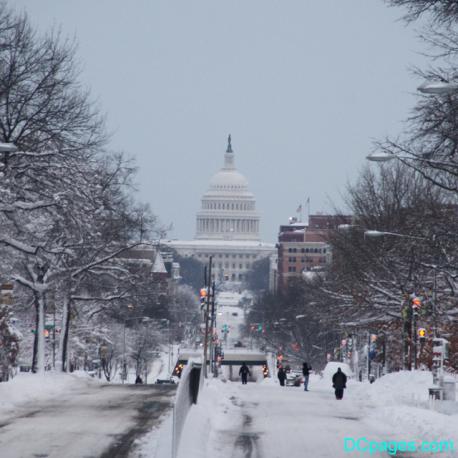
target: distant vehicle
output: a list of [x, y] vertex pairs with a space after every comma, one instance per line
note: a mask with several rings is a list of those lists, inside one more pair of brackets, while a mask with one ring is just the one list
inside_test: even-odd
[[175, 379], [173, 378], [169, 378], [171, 379], [157, 379], [155, 383], [158, 384], [175, 384], [177, 383]]
[[238, 312], [232, 312], [232, 316], [238, 316]]
[[243, 343], [240, 341], [236, 341], [234, 345], [234, 347], [239, 348], [244, 347]]
[[299, 387], [303, 382], [303, 377], [302, 372], [295, 370], [291, 370], [287, 373], [286, 382], [285, 380], [286, 386], [292, 386]]

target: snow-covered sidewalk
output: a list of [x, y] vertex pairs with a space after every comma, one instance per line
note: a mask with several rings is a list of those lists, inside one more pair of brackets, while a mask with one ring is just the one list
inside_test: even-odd
[[[428, 374], [411, 374], [399, 373], [382, 378], [372, 385], [350, 381], [343, 400], [337, 402], [328, 381], [312, 377], [309, 392], [304, 392], [302, 388], [281, 387], [271, 379], [246, 385], [216, 380], [207, 381], [198, 405], [191, 410], [180, 445], [179, 458], [264, 458], [307, 457], [319, 458], [379, 456], [426, 457], [432, 456], [457, 457], [456, 449], [440, 454], [420, 449], [421, 441], [446, 441], [458, 446], [458, 414], [446, 415], [428, 409], [428, 404], [420, 404], [427, 398]], [[369, 453], [369, 446], [383, 448], [384, 442], [392, 451]], [[362, 451], [351, 449], [358, 440]], [[408, 452], [409, 443], [415, 445], [416, 451]]]

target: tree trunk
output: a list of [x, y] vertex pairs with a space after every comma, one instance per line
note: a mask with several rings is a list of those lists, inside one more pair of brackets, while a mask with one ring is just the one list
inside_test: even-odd
[[61, 365], [62, 372], [68, 372], [68, 366], [67, 362], [68, 356], [68, 349], [69, 331], [71, 315], [71, 306], [70, 301], [67, 297], [64, 301], [63, 308], [61, 342], [61, 355], [62, 367]]
[[34, 299], [35, 313], [36, 311], [35, 318], [35, 330], [33, 348], [32, 363], [32, 367], [31, 369], [33, 373], [37, 373], [37, 363], [38, 341], [38, 333], [39, 313], [38, 298], [36, 294], [35, 295]]
[[44, 313], [44, 295], [41, 291], [38, 295], [38, 310], [37, 343], [37, 373], [43, 374], [45, 370], [45, 352], [44, 329], [44, 322], [45, 318]]

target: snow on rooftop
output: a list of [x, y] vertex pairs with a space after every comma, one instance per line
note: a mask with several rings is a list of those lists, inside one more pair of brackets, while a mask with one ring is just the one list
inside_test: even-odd
[[207, 247], [222, 247], [233, 248], [237, 249], [242, 247], [247, 248], [257, 248], [261, 247], [265, 248], [274, 249], [275, 244], [256, 241], [225, 240], [170, 240], [166, 241], [163, 241], [164, 245], [172, 246]]
[[167, 271], [162, 257], [159, 251], [158, 251], [156, 255], [154, 263], [152, 268], [152, 272], [155, 273], [167, 273]]

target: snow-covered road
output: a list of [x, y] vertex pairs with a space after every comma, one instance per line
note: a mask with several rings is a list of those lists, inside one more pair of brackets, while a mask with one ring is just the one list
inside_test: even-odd
[[41, 399], [18, 405], [11, 411], [1, 416], [0, 425], [0, 456], [7, 458], [20, 458], [39, 457], [60, 458], [103, 457], [108, 458], [127, 457], [135, 440], [159, 424], [172, 406], [175, 388], [167, 386], [136, 385], [78, 384], [73, 391], [55, 398]]

